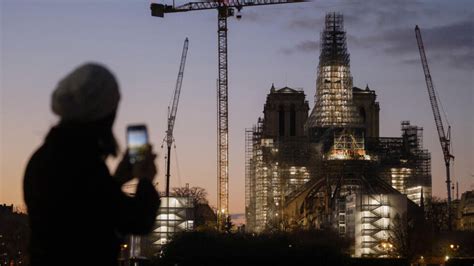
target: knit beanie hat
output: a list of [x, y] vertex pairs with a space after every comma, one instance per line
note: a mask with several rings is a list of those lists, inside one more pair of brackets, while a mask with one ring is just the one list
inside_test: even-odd
[[61, 80], [58, 84], [52, 95], [52, 111], [59, 116], [63, 121], [86, 122], [91, 122], [96, 121], [116, 112], [120, 98], [120, 94], [117, 82], [113, 74], [104, 66], [94, 63], [86, 63], [73, 71]]

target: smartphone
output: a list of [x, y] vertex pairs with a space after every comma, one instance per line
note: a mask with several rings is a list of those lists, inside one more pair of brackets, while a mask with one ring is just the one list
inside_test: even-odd
[[137, 162], [143, 160], [147, 151], [149, 142], [147, 129], [146, 125], [142, 124], [136, 125], [129, 125], [126, 132], [127, 136], [127, 146], [128, 148], [130, 161], [132, 164]]

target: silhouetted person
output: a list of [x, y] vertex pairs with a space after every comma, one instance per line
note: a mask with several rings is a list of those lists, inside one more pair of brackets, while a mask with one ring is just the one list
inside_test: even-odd
[[[149, 152], [143, 161], [132, 166], [127, 155], [121, 161], [114, 176], [110, 174], [105, 162], [108, 156], [117, 154], [117, 146], [112, 130], [120, 97], [117, 83], [113, 75], [105, 67], [95, 64], [87, 64], [78, 68], [60, 81], [52, 96], [52, 111], [61, 118], [59, 123], [50, 130], [43, 144], [34, 154], [28, 164], [24, 180], [24, 195], [28, 210], [31, 229], [31, 244], [30, 248], [32, 265], [117, 265], [117, 260], [120, 249], [120, 238], [125, 234], [146, 234], [152, 229], [160, 202], [159, 196], [152, 183], [156, 170], [154, 163], [155, 155]], [[121, 192], [121, 185], [133, 176], [140, 178], [134, 198]]]

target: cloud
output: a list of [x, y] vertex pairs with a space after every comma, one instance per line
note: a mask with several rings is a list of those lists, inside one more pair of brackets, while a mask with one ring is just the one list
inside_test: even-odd
[[[287, 27], [291, 30], [305, 30], [317, 33], [324, 27], [325, 21], [325, 14], [322, 13], [314, 18], [315, 14], [312, 14], [312, 16], [301, 16], [301, 15], [297, 18], [290, 20]], [[347, 14], [343, 12], [339, 12], [343, 14], [345, 23], [353, 24], [357, 24], [364, 19], [360, 16], [356, 16], [351, 13]]]
[[365, 27], [369, 26], [374, 27], [391, 27], [408, 19], [419, 18], [422, 16], [429, 17], [435, 16], [441, 11], [434, 5], [427, 5], [415, 0], [400, 0], [396, 1], [388, 0], [336, 0], [328, 3], [311, 2], [311, 5], [303, 11], [299, 13], [298, 17], [291, 20], [287, 26], [291, 29], [309, 30], [313, 31], [321, 29], [324, 22], [324, 15], [329, 12], [337, 12], [342, 13], [346, 24], [356, 27], [360, 26]]
[[471, 53], [452, 55], [452, 56], [448, 58], [448, 63], [453, 66], [460, 69], [473, 70], [474, 70], [474, 54], [471, 49]]
[[[253, 23], [267, 23], [271, 21], [271, 17], [267, 16], [262, 16], [258, 11], [251, 9], [244, 9], [241, 11], [242, 21], [241, 19], [242, 22]], [[237, 15], [237, 10], [236, 13]]]
[[362, 37], [348, 33], [346, 33], [346, 40], [349, 51], [352, 47], [365, 48], [372, 48], [371, 45], [371, 43], [366, 41], [365, 38], [366, 37]]
[[301, 53], [315, 53], [319, 48], [319, 42], [310, 40], [306, 40], [301, 42], [290, 48], [284, 48], [279, 51], [283, 53], [283, 54], [288, 55], [289, 55], [300, 52]]
[[[434, 51], [444, 51], [453, 49], [460, 50], [472, 50], [473, 45], [474, 27], [474, 21], [470, 20], [463, 20], [451, 24], [433, 27], [424, 29], [420, 27], [425, 48]], [[414, 28], [402, 28], [384, 32], [382, 35], [369, 38], [370, 41], [376, 41], [381, 42], [386, 46], [385, 51], [390, 54], [408, 53], [413, 51], [413, 42], [416, 42]]]
[[321, 29], [323, 27], [325, 20], [323, 16], [319, 17], [313, 18], [304, 17], [306, 18], [297, 18], [293, 20], [290, 21], [288, 27], [291, 29], [303, 29], [313, 31], [317, 32], [316, 31], [317, 29]]
[[280, 52], [285, 55], [291, 55], [297, 53], [318, 53], [319, 34], [323, 29], [325, 13], [334, 11], [343, 13], [349, 51], [357, 52], [370, 50], [371, 53], [391, 57], [395, 61], [407, 64], [419, 64], [418, 51], [414, 30], [415, 24], [420, 24], [426, 51], [429, 59], [438, 60], [444, 64], [452, 67], [474, 69], [473, 53], [474, 47], [474, 21], [473, 2], [469, 0], [455, 0], [456, 4], [452, 4], [441, 1], [432, 1], [428, 3], [421, 0], [336, 0], [329, 2], [318, 1], [306, 3], [304, 10], [298, 9], [298, 16], [292, 16], [286, 26], [288, 30], [306, 35], [301, 41], [296, 39], [293, 46], [281, 48]]
[[[421, 28], [421, 31], [425, 49], [429, 59], [440, 61], [456, 68], [463, 68], [474, 69], [474, 20], [468, 18], [454, 22], [429, 28]], [[364, 49], [377, 50], [390, 57], [395, 57], [403, 63], [408, 64], [419, 64], [418, 52], [418, 48], [415, 36], [414, 28], [400, 27], [399, 28], [387, 29], [378, 34], [374, 34], [367, 36], [357, 36], [347, 33], [348, 45], [350, 49]], [[318, 51], [319, 42], [308, 40], [304, 40], [292, 46], [294, 47], [281, 49], [282, 54], [290, 55], [297, 52], [306, 53], [313, 53]], [[292, 26], [301, 28], [310, 27], [316, 23], [316, 20], [303, 22], [295, 20]]]
[[[467, 19], [449, 24], [425, 29], [421, 28], [421, 33], [426, 53], [429, 59], [441, 61], [455, 67], [464, 68], [474, 68], [474, 20]], [[378, 36], [372, 36], [365, 39], [365, 45], [371, 42], [373, 47], [379, 46], [388, 56], [408, 56], [412, 57], [418, 53], [418, 47], [416, 42], [415, 33], [413, 28], [398, 28], [400, 29], [389, 30]], [[402, 59], [402, 63], [413, 64], [418, 64], [419, 60], [411, 59]]]

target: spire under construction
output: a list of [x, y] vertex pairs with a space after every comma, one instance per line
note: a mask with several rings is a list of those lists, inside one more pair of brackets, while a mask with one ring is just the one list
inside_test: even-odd
[[346, 45], [346, 33], [343, 27], [343, 18], [342, 14], [334, 13], [327, 13], [325, 20], [325, 27], [321, 35], [321, 41], [319, 62], [317, 78], [315, 105], [309, 119], [308, 124], [309, 128], [321, 128], [332, 127], [347, 128], [356, 127], [360, 126], [361, 121], [355, 108], [352, 101], [352, 77], [350, 73], [350, 64], [349, 55]]

